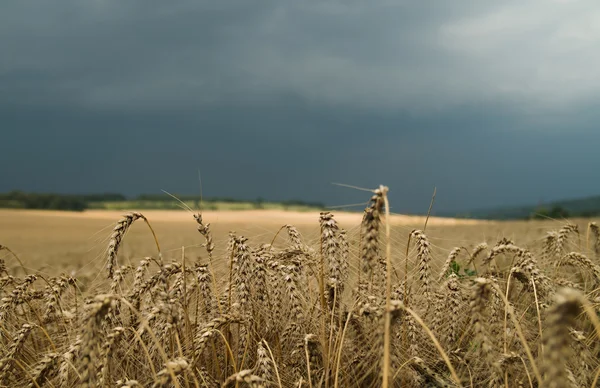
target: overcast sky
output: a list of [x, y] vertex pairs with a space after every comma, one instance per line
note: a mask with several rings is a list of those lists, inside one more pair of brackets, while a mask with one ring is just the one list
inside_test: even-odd
[[366, 200], [365, 193], [330, 185], [333, 181], [368, 187], [387, 184], [395, 212], [425, 212], [434, 186], [438, 188], [436, 209], [448, 211], [527, 203], [600, 194], [600, 7], [595, 0], [567, 1], [535, 0], [526, 1], [262, 0], [161, 1], [147, 0], [3, 0], [0, 6], [0, 192], [15, 189], [52, 192], [121, 192], [129, 195], [161, 192], [198, 193], [197, 169], [203, 173], [204, 196], [313, 200], [336, 206]]

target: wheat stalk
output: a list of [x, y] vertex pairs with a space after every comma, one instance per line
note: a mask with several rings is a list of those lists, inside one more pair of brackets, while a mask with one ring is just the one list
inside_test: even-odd
[[424, 296], [428, 304], [431, 302], [430, 289], [430, 264], [431, 257], [430, 248], [430, 244], [426, 235], [421, 230], [415, 230], [410, 234], [415, 241], [415, 244], [417, 248], [417, 261], [419, 277]]
[[571, 354], [571, 348], [569, 343], [571, 338], [569, 332], [570, 328], [575, 324], [575, 318], [581, 313], [580, 298], [575, 291], [567, 289], [562, 289], [557, 292], [555, 305], [549, 310], [547, 332], [545, 336], [546, 360], [544, 367], [544, 386], [550, 388], [557, 388], [569, 386], [569, 379], [567, 371], [567, 363]]
[[588, 226], [588, 230], [592, 233], [595, 239], [594, 248], [594, 250], [597, 255], [600, 254], [600, 228], [596, 222], [590, 222]]
[[107, 265], [108, 277], [112, 278], [114, 274], [114, 267], [116, 266], [117, 254], [123, 239], [129, 228], [136, 220], [141, 219], [147, 224], [152, 233], [159, 254], [159, 258], [161, 257], [160, 248], [156, 235], [148, 220], [140, 212], [130, 212], [132, 213], [125, 214], [116, 224], [111, 235], [108, 248], [108, 261]]

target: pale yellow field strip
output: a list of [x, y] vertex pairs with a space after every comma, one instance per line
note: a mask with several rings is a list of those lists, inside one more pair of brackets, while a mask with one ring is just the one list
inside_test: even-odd
[[[242, 211], [203, 211], [203, 217], [207, 222], [228, 224], [233, 223], [242, 223], [251, 222], [265, 224], [292, 224], [296, 225], [315, 224], [318, 220], [318, 212], [299, 212], [276, 210], [246, 210]], [[0, 217], [12, 218], [19, 215], [47, 217], [69, 218], [95, 220], [117, 220], [127, 211], [99, 210], [92, 210], [81, 212], [72, 212], [37, 210], [22, 210], [2, 209], [0, 213]], [[147, 210], [141, 211], [150, 221], [171, 222], [184, 222], [190, 220], [190, 213], [184, 211], [162, 210]], [[476, 224], [484, 221], [435, 217], [430, 217], [429, 225], [459, 225]], [[393, 214], [391, 218], [393, 225], [409, 225], [422, 224], [425, 220], [425, 216], [410, 216]], [[350, 224], [360, 224], [362, 213], [337, 212], [332, 210], [338, 222]]]

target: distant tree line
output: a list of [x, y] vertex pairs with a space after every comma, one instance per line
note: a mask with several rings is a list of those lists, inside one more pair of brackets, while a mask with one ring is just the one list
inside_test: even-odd
[[[122, 194], [114, 193], [85, 194], [79, 195], [48, 193], [28, 193], [20, 191], [13, 191], [6, 193], [0, 193], [0, 208], [31, 209], [65, 210], [78, 211], [82, 211], [88, 208], [92, 203], [104, 203], [132, 201], [163, 202], [172, 202], [176, 201], [170, 196], [165, 194], [143, 194], [132, 198], [128, 198]], [[204, 202], [211, 203], [219, 202], [228, 203], [253, 203], [255, 208], [263, 208], [265, 200], [261, 198], [254, 200], [241, 200], [228, 197], [211, 197], [203, 200]], [[320, 208], [325, 208], [324, 204], [316, 202], [307, 202], [299, 200], [289, 200], [278, 202], [285, 208], [296, 206], [300, 206]], [[191, 201], [198, 205], [200, 200], [200, 196], [184, 195], [175, 196], [182, 201], [187, 202]]]
[[8, 193], [0, 194], [0, 207], [5, 208], [34, 209], [64, 210], [81, 211], [87, 209], [87, 202], [83, 196], [54, 194], [28, 193], [17, 191], [13, 191]]
[[127, 197], [121, 194], [115, 193], [103, 193], [99, 194], [85, 194], [80, 196], [84, 201], [89, 202], [111, 202], [126, 201]]
[[[257, 207], [261, 207], [265, 202], [271, 202], [260, 197], [253, 200], [236, 199], [231, 197], [215, 197], [208, 197], [201, 200], [207, 202], [238, 203], [254, 203]], [[320, 208], [326, 207], [323, 203], [298, 200], [286, 200], [284, 201], [274, 201], [286, 207], [298, 206], [302, 206]], [[133, 200], [144, 201], [159, 201], [170, 202], [174, 200], [173, 197], [166, 194], [143, 194], [131, 199]], [[185, 202], [190, 201], [199, 202], [201, 198], [197, 195], [174, 195], [180, 200]]]
[[551, 208], [541, 207], [536, 208], [533, 213], [529, 217], [529, 219], [561, 219], [568, 218], [570, 215], [567, 210], [560, 206], [552, 206]]
[[540, 207], [535, 209], [535, 211], [531, 213], [528, 219], [563, 219], [571, 217], [584, 217], [582, 218], [600, 216], [600, 209], [592, 209], [577, 211], [570, 211], [559, 205], [556, 205], [549, 208], [545, 207]]

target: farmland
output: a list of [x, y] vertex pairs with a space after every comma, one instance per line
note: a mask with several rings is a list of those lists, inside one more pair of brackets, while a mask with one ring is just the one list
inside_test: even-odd
[[2, 382], [13, 385], [198, 386], [381, 386], [478, 386], [561, 386], [572, 380], [589, 387], [598, 372], [597, 319], [593, 314], [598, 282], [598, 228], [587, 219], [507, 222], [495, 222], [430, 218], [425, 229], [425, 217], [385, 216], [381, 193], [377, 191], [365, 213], [287, 212], [277, 210], [205, 211], [200, 218], [187, 211], [146, 210], [141, 213], [100, 210], [79, 212], [0, 210], [0, 257], [3, 261], [2, 346], [8, 356], [0, 361]]

